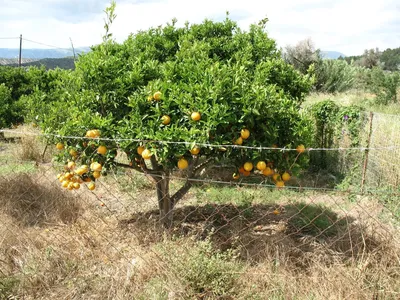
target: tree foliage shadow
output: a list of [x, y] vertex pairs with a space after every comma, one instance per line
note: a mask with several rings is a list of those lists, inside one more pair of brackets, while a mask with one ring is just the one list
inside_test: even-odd
[[134, 231], [139, 243], [148, 244], [162, 242], [164, 238], [193, 236], [200, 240], [210, 236], [215, 247], [222, 250], [233, 248], [238, 249], [241, 259], [256, 264], [272, 257], [283, 259], [291, 262], [302, 269], [313, 263], [316, 256], [324, 258], [324, 263], [334, 263], [339, 259], [344, 263], [352, 259], [357, 259], [369, 252], [375, 251], [382, 242], [375, 236], [369, 234], [366, 227], [359, 221], [348, 215], [340, 215], [331, 209], [319, 204], [300, 202], [281, 206], [272, 204], [242, 205], [238, 206], [231, 204], [209, 204], [201, 206], [183, 206], [175, 209], [173, 227], [168, 230], [162, 228], [158, 221], [158, 210], [135, 213], [128, 219], [120, 221], [120, 227]]

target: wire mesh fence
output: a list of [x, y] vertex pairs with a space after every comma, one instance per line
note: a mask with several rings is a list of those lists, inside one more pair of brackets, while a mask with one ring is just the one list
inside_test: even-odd
[[[54, 146], [46, 146], [45, 139], [34, 131], [23, 133], [6, 131], [6, 140], [0, 143], [0, 298], [49, 299], [289, 299], [297, 298], [332, 299], [398, 299], [400, 295], [400, 238], [399, 234], [400, 208], [400, 195], [393, 191], [369, 188], [364, 194], [358, 189], [332, 189], [331, 178], [315, 178], [322, 174], [304, 174], [302, 178], [292, 178], [284, 189], [278, 189], [268, 182], [255, 180], [259, 175], [238, 182], [231, 178], [232, 171], [223, 166], [208, 167], [198, 178], [188, 178], [187, 173], [180, 171], [170, 174], [170, 192], [172, 196], [183, 187], [189, 179], [193, 187], [174, 208], [172, 225], [166, 229], [160, 222], [160, 206], [155, 187], [162, 179], [127, 168], [116, 168], [98, 179], [94, 191], [88, 188], [90, 183], [78, 181], [80, 188], [63, 188], [56, 175], [65, 172], [64, 166], [52, 160]], [[373, 132], [371, 140], [370, 162], [376, 172], [375, 157], [394, 162], [397, 149], [388, 150], [395, 138], [380, 143]], [[368, 170], [366, 184], [378, 176]], [[342, 149], [321, 149], [316, 151], [347, 151]], [[125, 162], [122, 155], [118, 161]]]

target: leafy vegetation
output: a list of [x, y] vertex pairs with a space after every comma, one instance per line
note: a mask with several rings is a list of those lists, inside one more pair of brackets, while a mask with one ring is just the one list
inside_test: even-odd
[[[283, 153], [275, 151], [265, 152], [247, 150], [234, 147], [219, 148], [202, 146], [206, 144], [258, 146], [295, 148], [301, 144], [308, 145], [311, 140], [311, 122], [300, 113], [300, 106], [312, 85], [312, 76], [300, 74], [282, 59], [274, 41], [268, 37], [265, 31], [265, 22], [251, 26], [248, 32], [243, 31], [229, 18], [221, 22], [206, 21], [177, 29], [174, 20], [171, 24], [132, 35], [121, 45], [113, 41], [109, 29], [115, 16], [113, 4], [107, 11], [106, 32], [103, 43], [94, 47], [91, 52], [80, 57], [72, 76], [64, 75], [53, 90], [46, 92], [40, 91], [29, 97], [34, 107], [44, 102], [50, 104], [34, 112], [46, 133], [94, 138], [90, 140], [73, 143], [61, 139], [56, 141], [62, 144], [58, 158], [62, 161], [73, 160], [82, 165], [78, 181], [88, 177], [93, 181], [99, 177], [98, 172], [106, 173], [115, 166], [116, 142], [98, 141], [97, 137], [124, 138], [118, 145], [131, 162], [130, 167], [149, 174], [156, 180], [161, 217], [171, 223], [173, 208], [191, 186], [190, 180], [172, 196], [169, 192], [169, 175], [176, 169], [184, 170], [192, 178], [210, 161], [223, 161], [237, 167], [237, 173], [248, 174], [257, 168], [260, 172], [268, 167], [268, 176], [286, 174], [282, 179], [275, 177], [279, 186], [284, 186], [284, 181], [291, 176], [286, 172], [297, 173], [307, 162], [307, 158], [293, 151]], [[172, 141], [175, 143], [143, 142], [131, 141], [132, 137], [144, 141]], [[64, 177], [72, 175], [62, 174], [63, 186], [73, 186]], [[97, 163], [95, 170], [88, 167], [93, 161]], [[102, 152], [92, 150], [98, 147], [104, 147]], [[96, 186], [90, 182], [90, 189]], [[241, 175], [233, 175], [236, 180]]]

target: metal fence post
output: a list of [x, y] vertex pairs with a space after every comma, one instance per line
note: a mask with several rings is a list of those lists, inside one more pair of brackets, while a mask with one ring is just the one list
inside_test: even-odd
[[361, 193], [365, 192], [364, 191], [364, 187], [366, 178], [366, 174], [368, 165], [368, 161], [369, 151], [371, 139], [372, 132], [373, 118], [374, 115], [373, 112], [370, 112], [369, 121], [369, 128], [367, 140], [367, 145], [366, 145], [364, 161], [362, 173], [361, 188]]

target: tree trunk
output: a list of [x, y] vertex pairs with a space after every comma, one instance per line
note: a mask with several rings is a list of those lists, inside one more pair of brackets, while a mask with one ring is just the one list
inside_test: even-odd
[[191, 187], [192, 183], [191, 179], [195, 176], [196, 172], [201, 170], [209, 163], [214, 159], [210, 158], [198, 165], [198, 157], [195, 155], [193, 161], [189, 168], [187, 178], [185, 184], [177, 191], [171, 196], [169, 189], [170, 180], [169, 176], [170, 174], [169, 170], [163, 170], [159, 168], [158, 170], [152, 170], [152, 172], [147, 172], [151, 170], [146, 169], [147, 173], [151, 176], [156, 183], [156, 187], [158, 204], [160, 215], [160, 222], [164, 227], [168, 228], [172, 226], [173, 220], [173, 210], [175, 206], [183, 197], [187, 193]]
[[157, 190], [157, 194], [160, 216], [160, 221], [163, 226], [168, 228], [172, 226], [173, 216], [173, 206], [170, 195], [169, 190], [169, 175], [167, 172], [163, 172], [162, 176], [159, 179], [156, 186]]

